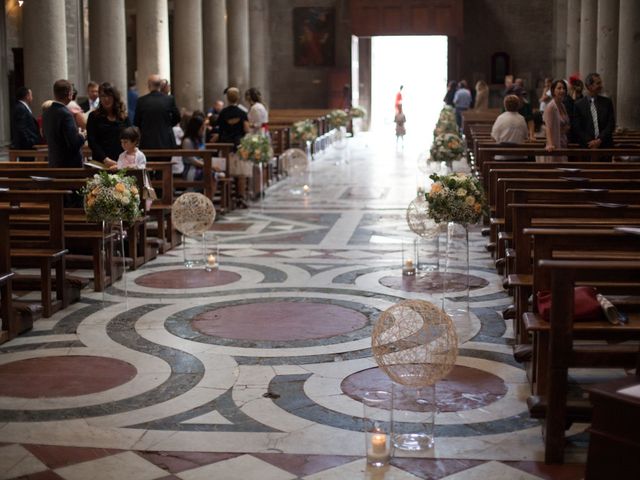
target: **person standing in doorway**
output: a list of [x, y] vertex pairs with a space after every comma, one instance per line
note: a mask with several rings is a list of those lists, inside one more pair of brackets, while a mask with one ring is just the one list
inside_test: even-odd
[[403, 112], [402, 103], [399, 103], [396, 108], [397, 109], [396, 114], [394, 120], [396, 127], [395, 129], [396, 133], [396, 147], [397, 149], [399, 139], [401, 141], [402, 149], [404, 149], [404, 136], [406, 133], [405, 122], [406, 124], [406, 117]]
[[395, 100], [395, 110], [396, 114], [399, 112], [399, 108], [402, 104], [403, 100], [402, 92], [403, 88], [403, 85], [400, 85], [399, 90], [396, 95]]

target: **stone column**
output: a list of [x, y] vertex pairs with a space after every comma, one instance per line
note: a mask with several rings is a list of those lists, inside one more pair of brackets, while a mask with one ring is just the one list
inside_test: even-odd
[[249, 27], [248, 0], [231, 0], [227, 2], [228, 28], [228, 64], [229, 86], [235, 86], [241, 90], [241, 96], [244, 96], [244, 91], [248, 88], [250, 79], [249, 74], [250, 70], [249, 45]]
[[171, 90], [175, 96], [177, 105], [185, 108], [189, 111], [203, 110], [203, 71], [202, 10], [201, 0], [181, 0], [175, 3], [173, 29], [174, 82]]
[[10, 121], [9, 114], [12, 101], [9, 94], [8, 75], [7, 40], [6, 16], [5, 3], [3, 2], [0, 6], [0, 148], [10, 144]]
[[590, 72], [595, 72], [596, 66], [597, 25], [597, 18], [598, 0], [582, 0], [581, 4], [580, 23], [580, 40], [579, 63], [580, 73], [583, 80]]
[[617, 124], [623, 128], [640, 129], [640, 62], [638, 62], [638, 52], [640, 48], [640, 3], [636, 0], [620, 0], [619, 19], [618, 65], [617, 102]]
[[67, 67], [65, 0], [31, 0], [25, 2], [23, 6], [24, 64], [25, 84], [32, 88], [34, 111], [38, 111], [42, 102], [53, 97], [52, 88], [55, 81], [59, 79], [66, 79], [68, 74]]
[[90, 78], [98, 83], [110, 82], [126, 97], [127, 87], [126, 56], [126, 33], [125, 4], [124, 0], [92, 0], [89, 4], [89, 20], [90, 26], [89, 30], [90, 56]]
[[597, 46], [596, 63], [596, 71], [601, 74], [604, 85], [604, 94], [610, 96], [615, 103], [617, 87], [618, 34], [619, 8], [619, 0], [598, 0], [598, 7]]
[[87, 75], [89, 70], [88, 57], [88, 38], [85, 38], [86, 29], [85, 14], [85, 5], [89, 0], [65, 0], [66, 15], [65, 19], [66, 25], [67, 73], [67, 79], [73, 83], [81, 96], [86, 94], [86, 86], [89, 79]]
[[216, 100], [224, 98], [223, 93], [225, 88], [229, 85], [227, 63], [227, 28], [225, 0], [203, 0], [203, 15], [202, 19], [203, 27], [204, 85], [204, 104], [206, 109], [211, 108]]
[[269, 62], [269, 37], [267, 33], [268, 23], [267, 2], [264, 0], [249, 0], [249, 15], [250, 45], [249, 49], [250, 55], [250, 86], [258, 88], [261, 92], [265, 103], [269, 95], [268, 88], [268, 77], [267, 70]]
[[147, 80], [149, 75], [158, 74], [163, 78], [170, 79], [170, 63], [168, 17], [168, 7], [167, 0], [137, 0], [136, 26], [137, 58], [137, 85], [140, 95], [148, 94]]
[[554, 0], [553, 31], [553, 46], [552, 69], [551, 76], [555, 79], [564, 77], [566, 72], [567, 38], [567, 0]]
[[567, 23], [566, 38], [567, 42], [566, 49], [566, 76], [567, 78], [579, 70], [579, 50], [580, 46], [579, 42], [580, 32], [580, 0], [568, 0], [567, 5]]

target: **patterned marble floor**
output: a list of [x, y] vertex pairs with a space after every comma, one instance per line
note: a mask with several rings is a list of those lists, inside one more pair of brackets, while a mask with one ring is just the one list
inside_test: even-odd
[[[585, 426], [575, 426], [566, 465], [550, 467], [540, 462], [543, 450], [540, 423], [529, 418], [525, 403], [528, 387], [523, 369], [513, 361], [509, 344], [512, 331], [499, 313], [509, 302], [476, 230], [470, 235], [471, 269], [470, 315], [455, 321], [461, 348], [455, 369], [437, 387], [439, 408], [434, 449], [418, 454], [396, 451], [390, 466], [376, 470], [365, 465], [360, 395], [366, 388], [389, 388], [389, 382], [371, 358], [371, 330], [381, 312], [403, 299], [441, 300], [427, 284], [403, 283], [400, 272], [403, 239], [412, 238], [403, 215], [425, 173], [417, 168], [417, 151], [394, 152], [393, 140], [360, 135], [343, 148], [334, 147], [316, 158], [307, 177], [271, 186], [264, 200], [219, 219], [214, 227], [220, 237], [221, 263], [219, 272], [183, 268], [183, 249], [174, 250], [128, 275], [104, 295], [86, 289], [80, 302], [48, 319], [39, 320], [32, 331], [0, 347], [0, 479], [186, 479], [449, 479], [580, 479], [584, 471], [585, 445], [581, 433]], [[292, 194], [302, 181], [311, 187], [307, 195]], [[451, 305], [461, 300], [451, 291]]]

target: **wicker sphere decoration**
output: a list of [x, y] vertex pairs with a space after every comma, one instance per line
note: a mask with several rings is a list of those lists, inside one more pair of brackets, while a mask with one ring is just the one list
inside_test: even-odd
[[419, 194], [415, 199], [411, 201], [406, 210], [406, 217], [407, 223], [411, 231], [424, 238], [434, 238], [440, 233], [440, 225], [427, 215], [429, 214], [428, 203], [423, 194]]
[[216, 213], [213, 204], [210, 199], [202, 194], [193, 192], [183, 193], [173, 204], [171, 213], [173, 225], [180, 232], [185, 235], [193, 236], [202, 234], [208, 230], [214, 222]]
[[289, 148], [281, 155], [283, 162], [283, 166], [288, 176], [293, 176], [299, 173], [306, 171], [309, 161], [306, 152], [297, 148]]
[[415, 387], [432, 385], [447, 375], [453, 367], [458, 353], [458, 341], [456, 331], [452, 320], [445, 312], [428, 302], [420, 300], [405, 300], [391, 307], [382, 313], [375, 325], [372, 334], [372, 351], [377, 364], [395, 383]]

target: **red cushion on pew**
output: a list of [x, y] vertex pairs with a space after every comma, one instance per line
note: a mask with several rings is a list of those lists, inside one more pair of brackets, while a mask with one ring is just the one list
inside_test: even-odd
[[[574, 321], [580, 321], [601, 320], [603, 315], [601, 307], [597, 299], [597, 290], [592, 287], [581, 286], [574, 288]], [[549, 321], [551, 308], [551, 291], [540, 291], [536, 293], [538, 313], [547, 321]]]

